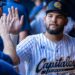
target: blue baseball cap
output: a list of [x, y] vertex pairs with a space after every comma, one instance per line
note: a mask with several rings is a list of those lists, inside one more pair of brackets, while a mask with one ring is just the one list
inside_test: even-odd
[[54, 0], [50, 2], [47, 7], [46, 14], [50, 12], [57, 12], [65, 16], [67, 16], [67, 14], [64, 8], [64, 4], [60, 1], [58, 1]]

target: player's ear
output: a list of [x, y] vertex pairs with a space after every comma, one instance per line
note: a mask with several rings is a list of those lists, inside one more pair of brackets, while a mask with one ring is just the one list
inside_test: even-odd
[[68, 21], [68, 18], [66, 17], [64, 22], [65, 24], [63, 25], [67, 25]]

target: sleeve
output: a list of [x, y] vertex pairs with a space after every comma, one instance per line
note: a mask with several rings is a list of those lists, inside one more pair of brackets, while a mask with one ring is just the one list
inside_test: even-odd
[[0, 52], [0, 59], [1, 59], [13, 65], [12, 59], [7, 55], [5, 54], [1, 51]]
[[17, 45], [17, 48], [16, 48], [18, 56], [19, 56], [21, 62], [28, 61], [26, 62], [30, 62], [32, 58], [32, 49], [34, 42], [33, 43], [33, 38], [30, 36], [27, 37]]
[[0, 75], [20, 75], [14, 70], [13, 66], [6, 62], [0, 59]]
[[35, 17], [43, 7], [43, 3], [38, 6], [35, 6], [30, 13], [29, 17], [30, 19], [35, 18]]
[[40, 10], [39, 6], [37, 7], [38, 6], [34, 7], [30, 13], [29, 17], [30, 19], [35, 18], [35, 16]]

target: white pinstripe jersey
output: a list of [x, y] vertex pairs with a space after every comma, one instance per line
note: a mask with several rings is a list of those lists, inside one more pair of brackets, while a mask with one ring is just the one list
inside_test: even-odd
[[[55, 60], [62, 58], [60, 57], [64, 58], [64, 62], [69, 55], [71, 59], [74, 60], [75, 58], [75, 39], [69, 36], [64, 34], [64, 35], [63, 39], [58, 42], [54, 42], [45, 37], [45, 36], [42, 32], [41, 34], [33, 35], [29, 36], [20, 43], [17, 47], [17, 54], [19, 55], [21, 63], [22, 62], [27, 61], [28, 65], [28, 74], [26, 75], [40, 75], [40, 72], [39, 74], [37, 73], [36, 72], [37, 65], [38, 65], [43, 58], [46, 58], [48, 63], [51, 62], [55, 61], [53, 62], [57, 61]], [[73, 75], [73, 73], [71, 70], [72, 74], [68, 72], [60, 74], [58, 73], [56, 73], [52, 72], [54, 73], [44, 74], [45, 75]], [[42, 63], [38, 69], [41, 69], [42, 67], [46, 62], [42, 61], [41, 63]], [[50, 65], [49, 66], [50, 68]]]

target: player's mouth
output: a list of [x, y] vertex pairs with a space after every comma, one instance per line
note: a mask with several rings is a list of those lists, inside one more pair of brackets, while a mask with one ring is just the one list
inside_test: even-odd
[[49, 24], [49, 26], [57, 26], [57, 24]]
[[57, 27], [57, 24], [49, 24], [49, 28], [54, 29], [58, 28]]

